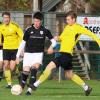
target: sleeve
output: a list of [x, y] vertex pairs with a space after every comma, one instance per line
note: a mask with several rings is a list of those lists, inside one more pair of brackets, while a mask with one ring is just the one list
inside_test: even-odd
[[24, 41], [28, 41], [29, 37], [29, 33], [28, 29], [26, 30], [25, 31], [23, 38]]
[[2, 27], [0, 25], [0, 46], [1, 44], [2, 46], [4, 39], [2, 32]]
[[95, 35], [96, 34], [92, 32], [84, 27], [80, 26], [78, 28], [80, 33], [86, 35], [87, 35], [97, 42], [100, 47], [100, 39]]
[[52, 39], [50, 40], [52, 44], [50, 45], [54, 48], [57, 44], [57, 43], [55, 39]]
[[21, 42], [23, 38], [23, 30], [18, 26], [17, 25], [17, 30], [16, 30], [19, 37], [19, 42]]
[[26, 43], [26, 41], [22, 40], [22, 43], [21, 41], [20, 45], [18, 49], [18, 53], [17, 51], [16, 57], [19, 58], [22, 50], [24, 50]]
[[4, 40], [3, 35], [1, 31], [1, 28], [0, 31], [0, 44], [1, 46]]
[[46, 31], [46, 36], [50, 39], [54, 38], [53, 37], [50, 31], [51, 30], [46, 29], [45, 33]]

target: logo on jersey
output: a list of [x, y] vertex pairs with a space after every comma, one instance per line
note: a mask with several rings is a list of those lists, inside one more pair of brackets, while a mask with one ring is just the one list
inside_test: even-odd
[[40, 34], [43, 35], [43, 31], [40, 31]]
[[31, 35], [32, 34], [35, 32], [31, 31]]
[[11, 32], [14, 30], [10, 29], [8, 30]]

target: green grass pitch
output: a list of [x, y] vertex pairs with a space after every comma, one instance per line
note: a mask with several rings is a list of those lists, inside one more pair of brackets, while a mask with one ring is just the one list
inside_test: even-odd
[[[57, 83], [59, 82], [55, 80], [49, 80], [43, 83], [37, 90], [38, 91], [33, 92], [31, 96], [27, 96], [25, 95], [26, 89], [25, 87], [25, 89], [21, 95], [19, 96], [15, 96], [11, 94], [10, 89], [5, 89], [5, 85], [6, 83], [3, 79], [0, 83], [0, 100], [100, 100], [100, 81], [94, 80], [85, 81], [93, 88], [92, 94], [91, 92], [90, 96], [85, 96], [83, 89], [79, 86], [74, 83], [74, 82], [66, 80], [65, 81], [61, 81], [61, 83]], [[16, 83], [17, 82], [13, 83], [16, 84]]]

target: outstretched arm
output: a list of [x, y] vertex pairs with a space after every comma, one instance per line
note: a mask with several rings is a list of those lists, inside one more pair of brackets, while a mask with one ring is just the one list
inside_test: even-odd
[[94, 33], [87, 29], [81, 26], [79, 27], [79, 31], [82, 35], [83, 34], [87, 35], [97, 42], [100, 47], [100, 40]]
[[53, 38], [49, 41], [51, 41], [51, 44], [47, 51], [48, 54], [52, 54], [53, 53], [53, 49], [56, 45], [57, 43], [55, 39]]

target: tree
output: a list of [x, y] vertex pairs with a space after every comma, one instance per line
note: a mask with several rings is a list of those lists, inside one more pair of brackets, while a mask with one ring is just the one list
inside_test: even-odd
[[0, 10], [26, 10], [24, 11], [29, 10], [31, 11], [32, 9], [32, 0], [0, 0]]

